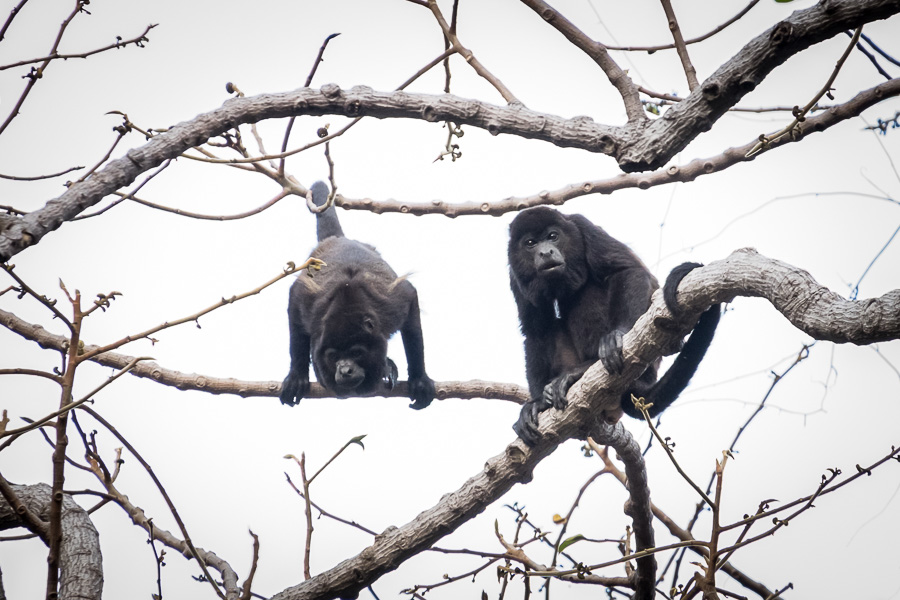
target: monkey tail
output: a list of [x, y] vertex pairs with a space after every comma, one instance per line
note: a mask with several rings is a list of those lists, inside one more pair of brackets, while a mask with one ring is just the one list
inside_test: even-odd
[[[713, 305], [701, 315], [690, 336], [671, 366], [645, 395], [645, 402], [654, 404], [648, 411], [651, 417], [655, 417], [675, 401], [688, 385], [705, 355], [711, 343], [721, 317], [721, 305]], [[667, 278], [663, 290], [665, 303], [674, 316], [678, 316], [681, 312], [676, 299], [678, 283], [691, 271], [702, 264], [687, 262], [674, 268]], [[635, 418], [641, 419], [642, 415], [634, 407], [630, 399], [623, 399], [622, 406], [626, 413]]]
[[[344, 237], [344, 235], [335, 208], [332, 206], [326, 210], [317, 214], [317, 238], [319, 243], [329, 237]], [[325, 204], [327, 200], [329, 192], [328, 186], [323, 181], [317, 181], [311, 187], [313, 201], [317, 206], [321, 206]]]
[[[720, 305], [715, 305], [706, 310], [701, 316], [687, 341], [671, 366], [649, 391], [645, 400], [653, 404], [648, 413], [653, 417], [660, 413], [675, 401], [688, 385], [710, 345], [720, 319], [721, 310]], [[636, 418], [643, 418], [633, 406], [629, 407], [636, 412]], [[627, 411], [631, 402], [622, 402]]]

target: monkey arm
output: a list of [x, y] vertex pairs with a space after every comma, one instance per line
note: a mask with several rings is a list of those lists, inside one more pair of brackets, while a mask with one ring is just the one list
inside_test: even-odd
[[408, 290], [409, 299], [407, 317], [401, 328], [401, 334], [407, 359], [409, 380], [409, 391], [410, 397], [413, 402], [410, 407], [417, 410], [427, 407], [432, 401], [435, 395], [434, 382], [426, 373], [424, 359], [424, 344], [417, 293], [412, 285], [404, 281], [405, 286]]
[[289, 314], [290, 354], [290, 370], [282, 385], [280, 396], [280, 401], [284, 404], [291, 406], [298, 404], [301, 399], [309, 393], [309, 369], [311, 342], [309, 334], [305, 331], [299, 317], [290, 310]]

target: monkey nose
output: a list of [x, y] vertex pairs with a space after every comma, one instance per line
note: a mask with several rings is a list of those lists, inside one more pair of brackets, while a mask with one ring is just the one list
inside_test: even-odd
[[338, 386], [345, 388], [356, 388], [365, 378], [364, 371], [356, 365], [349, 364], [345, 364], [339, 366], [335, 375], [335, 381]]

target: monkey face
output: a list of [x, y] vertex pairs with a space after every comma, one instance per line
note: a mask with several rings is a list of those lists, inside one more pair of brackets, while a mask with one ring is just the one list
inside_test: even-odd
[[391, 388], [396, 378], [390, 367], [391, 363], [386, 354], [387, 349], [385, 341], [373, 336], [356, 336], [350, 339], [334, 338], [326, 341], [314, 351], [313, 364], [317, 379], [323, 386], [332, 391], [339, 397], [357, 397], [375, 394]]
[[510, 238], [508, 250], [511, 283], [530, 303], [538, 305], [563, 295], [576, 291], [583, 283], [584, 244], [578, 228], [560, 213], [547, 207], [539, 207], [522, 211], [510, 225]]
[[538, 277], [552, 276], [565, 270], [565, 257], [560, 246], [561, 234], [558, 227], [550, 227], [536, 235], [531, 235], [522, 239], [521, 244], [523, 251], [532, 257], [535, 272]]

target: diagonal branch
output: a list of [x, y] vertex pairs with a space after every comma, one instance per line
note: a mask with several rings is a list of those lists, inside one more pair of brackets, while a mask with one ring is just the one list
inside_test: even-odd
[[604, 72], [612, 85], [617, 89], [623, 100], [626, 113], [629, 122], [639, 123], [649, 120], [641, 103], [637, 88], [629, 76], [610, 56], [605, 46], [586, 35], [571, 22], [548, 4], [542, 0], [522, 0], [523, 4], [529, 7], [569, 40], [574, 45], [590, 57]]
[[697, 79], [696, 71], [690, 59], [683, 36], [670, 0], [660, 0], [668, 21], [668, 26], [672, 34], [677, 53], [684, 69], [690, 92], [693, 91], [698, 87], [699, 83]]

